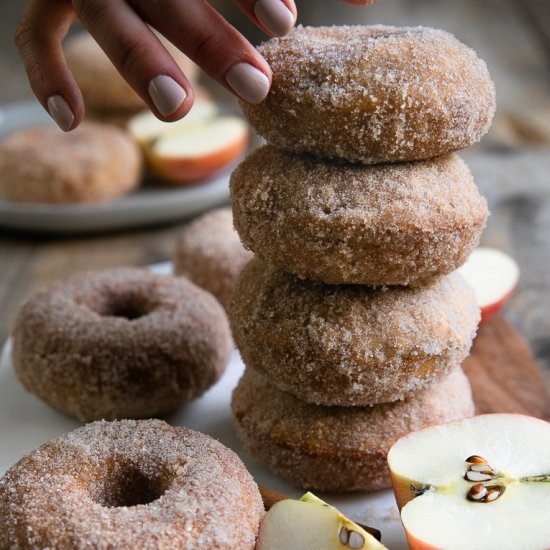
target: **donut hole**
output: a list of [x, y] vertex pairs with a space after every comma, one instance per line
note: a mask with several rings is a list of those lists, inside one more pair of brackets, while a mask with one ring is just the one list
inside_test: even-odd
[[128, 292], [128, 293], [115, 294], [106, 296], [95, 296], [85, 300], [84, 303], [95, 312], [102, 316], [123, 318], [130, 321], [138, 319], [150, 313], [154, 308], [153, 304], [145, 296], [135, 293]]
[[92, 494], [92, 499], [97, 503], [107, 508], [130, 507], [150, 504], [162, 497], [168, 488], [171, 480], [162, 470], [152, 474], [146, 473], [134, 464], [115, 463], [112, 468], [107, 469], [103, 478], [95, 486], [96, 491]]
[[148, 307], [142, 302], [129, 299], [116, 299], [107, 304], [106, 312], [100, 313], [105, 316], [120, 317], [129, 320], [134, 320], [144, 316], [150, 312]]

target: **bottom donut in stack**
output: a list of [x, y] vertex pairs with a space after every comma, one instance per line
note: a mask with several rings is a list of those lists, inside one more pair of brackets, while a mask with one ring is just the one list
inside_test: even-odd
[[374, 406], [354, 407], [321, 406], [304, 402], [270, 384], [264, 375], [247, 368], [233, 395], [232, 404], [237, 434], [247, 451], [273, 472], [295, 485], [308, 489], [339, 492], [358, 490], [374, 490], [391, 486], [390, 475], [385, 458], [393, 443], [409, 433], [429, 426], [461, 419], [474, 415], [474, 406], [469, 382], [460, 367], [456, 367], [447, 377], [432, 387], [403, 400]]

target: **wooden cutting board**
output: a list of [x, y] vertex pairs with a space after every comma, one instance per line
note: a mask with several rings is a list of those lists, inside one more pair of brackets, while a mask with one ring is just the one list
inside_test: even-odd
[[550, 421], [550, 397], [540, 370], [526, 342], [512, 326], [502, 316], [496, 316], [485, 326], [481, 327], [474, 343], [470, 357], [462, 364], [471, 384], [478, 414], [499, 412], [518, 413], [539, 417]]

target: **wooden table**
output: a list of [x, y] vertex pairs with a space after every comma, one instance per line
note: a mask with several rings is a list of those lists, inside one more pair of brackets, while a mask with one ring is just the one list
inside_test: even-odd
[[[464, 154], [483, 192], [488, 198], [492, 214], [482, 243], [501, 248], [516, 258], [521, 265], [522, 276], [518, 290], [506, 310], [506, 316], [528, 340], [545, 373], [546, 383], [550, 387], [550, 4], [547, 0], [381, 0], [377, 6], [361, 9], [341, 5], [335, 0], [318, 1], [297, 1], [305, 23], [361, 23], [422, 24], [448, 29], [476, 49], [488, 63], [496, 83], [499, 102], [499, 110], [492, 130], [482, 143]], [[182, 223], [137, 231], [81, 237], [59, 238], [0, 231], [0, 342], [8, 335], [13, 317], [22, 298], [44, 283], [79, 270], [127, 264], [138, 265], [169, 259]], [[11, 37], [22, 8], [21, 0], [2, 0], [0, 7], [0, 102], [31, 98]]]

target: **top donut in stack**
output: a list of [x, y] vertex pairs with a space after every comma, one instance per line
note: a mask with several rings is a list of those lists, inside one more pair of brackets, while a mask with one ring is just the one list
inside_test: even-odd
[[259, 48], [274, 70], [272, 90], [266, 100], [258, 105], [243, 103], [243, 109], [251, 124], [270, 144], [253, 153], [235, 172], [232, 179], [232, 201], [235, 225], [244, 244], [269, 265], [303, 277], [331, 284], [394, 285], [422, 286], [462, 265], [477, 244], [488, 215], [486, 202], [481, 196], [465, 163], [453, 153], [478, 141], [488, 130], [495, 108], [495, 91], [486, 66], [475, 52], [444, 31], [420, 28], [370, 27], [299, 27], [286, 37], [272, 39]]

